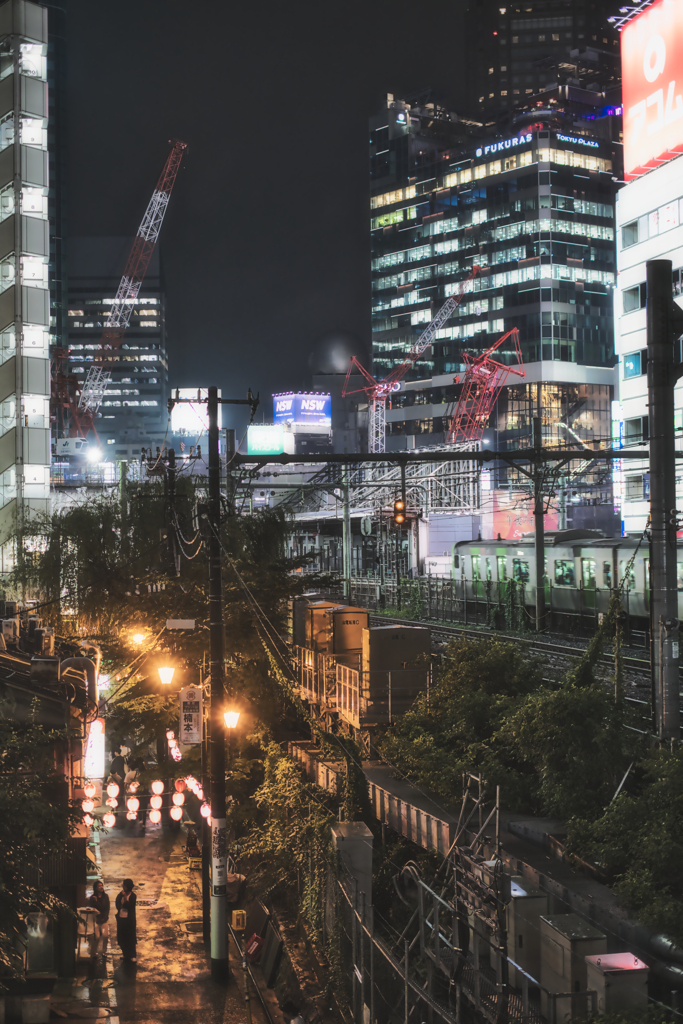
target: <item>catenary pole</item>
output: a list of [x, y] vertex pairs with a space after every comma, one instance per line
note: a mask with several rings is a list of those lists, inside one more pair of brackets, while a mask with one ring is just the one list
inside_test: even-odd
[[344, 583], [344, 596], [346, 600], [351, 600], [352, 542], [350, 507], [349, 473], [348, 466], [344, 466], [342, 472], [342, 490], [343, 512], [342, 535], [343, 571]]
[[662, 742], [679, 738], [679, 637], [677, 573], [676, 462], [674, 432], [674, 386], [681, 373], [679, 361], [675, 359], [674, 341], [683, 331], [683, 314], [672, 298], [672, 263], [668, 260], [653, 260], [646, 263], [647, 298], [646, 311], [648, 363], [647, 367], [650, 452], [651, 568], [652, 618], [654, 663], [655, 728]]
[[208, 438], [209, 458], [208, 462], [209, 572], [209, 606], [211, 705], [210, 777], [211, 783], [211, 976], [215, 981], [228, 981], [227, 898], [227, 838], [226, 815], [224, 705], [224, 650], [220, 529], [220, 470], [218, 416], [218, 389], [214, 386], [208, 388]]
[[541, 460], [542, 442], [542, 421], [540, 417], [534, 417], [532, 421], [532, 441], [536, 456], [533, 467], [534, 505], [536, 583], [536, 631], [540, 632], [544, 629], [545, 607], [545, 564], [544, 541], [544, 507], [543, 484], [543, 464]]

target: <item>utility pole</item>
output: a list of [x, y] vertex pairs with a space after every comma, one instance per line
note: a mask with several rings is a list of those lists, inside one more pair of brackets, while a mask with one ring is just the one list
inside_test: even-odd
[[679, 703], [679, 634], [677, 576], [677, 530], [674, 416], [674, 385], [683, 374], [683, 368], [674, 344], [683, 332], [683, 313], [672, 298], [672, 263], [668, 260], [651, 260], [646, 263], [647, 297], [646, 314], [648, 363], [647, 367], [650, 452], [651, 568], [652, 580], [652, 642], [654, 657], [654, 711], [655, 729], [661, 741], [680, 739]]
[[226, 428], [225, 432], [226, 440], [226, 496], [228, 507], [230, 514], [234, 514], [235, 490], [235, 480], [231, 465], [236, 449], [236, 436], [234, 428]]
[[544, 511], [543, 488], [542, 436], [542, 421], [540, 417], [534, 417], [532, 421], [532, 445], [536, 454], [533, 469], [534, 504], [535, 546], [536, 578], [536, 631], [540, 632], [544, 629], [545, 607], [545, 564], [544, 541]]
[[[259, 402], [258, 394], [255, 398], [249, 388], [247, 400], [219, 399], [217, 387], [208, 387], [207, 407], [209, 424], [208, 435], [208, 503], [205, 515], [208, 520], [210, 673], [211, 691], [209, 771], [210, 775], [211, 833], [211, 894], [210, 898], [211, 920], [210, 938], [211, 950], [211, 976], [216, 981], [227, 982], [229, 974], [227, 918], [227, 841], [225, 759], [224, 686], [225, 663], [222, 596], [222, 567], [220, 529], [220, 467], [218, 413], [219, 404], [248, 405], [252, 411], [252, 420]], [[181, 399], [177, 391], [175, 397], [168, 400], [169, 413], [176, 403], [200, 401], [199, 393], [197, 399]]]
[[351, 558], [352, 536], [351, 530], [350, 507], [349, 470], [347, 465], [343, 465], [342, 473], [343, 529], [342, 531], [343, 557], [344, 599], [351, 601]]
[[212, 825], [211, 830], [211, 975], [214, 980], [226, 982], [228, 975], [227, 900], [227, 841], [225, 763], [225, 737], [223, 721], [224, 697], [224, 648], [222, 590], [222, 567], [220, 533], [220, 473], [218, 411], [218, 389], [214, 386], [208, 388], [208, 493], [209, 543], [209, 616], [210, 650], [211, 706], [210, 792]]

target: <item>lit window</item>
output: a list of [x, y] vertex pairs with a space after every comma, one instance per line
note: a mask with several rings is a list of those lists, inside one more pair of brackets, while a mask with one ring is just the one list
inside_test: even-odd
[[484, 102], [485, 97], [484, 96], [480, 96], [479, 99], [479, 103]]
[[512, 42], [513, 44], [517, 44], [518, 42], [518, 36], [513, 36], [512, 38]]
[[525, 91], [526, 94], [530, 94], [534, 91], [530, 88], [526, 88]]
[[489, 98], [494, 98], [494, 93], [492, 92], [490, 93], [489, 94]]
[[551, 39], [552, 37], [552, 41], [559, 41], [560, 37], [559, 34], [553, 33]]
[[502, 65], [500, 69], [502, 73], [507, 71], [507, 66], [503, 65]]
[[69, 310], [68, 313], [69, 316], [84, 316], [84, 311], [82, 310]]
[[139, 324], [140, 327], [148, 327], [157, 328], [157, 321], [147, 320], [141, 320]]
[[546, 41], [546, 37], [545, 34], [539, 34], [538, 39], [539, 42], [544, 42]]
[[519, 95], [520, 90], [518, 89], [514, 89], [513, 92], [514, 95]]
[[636, 352], [624, 356], [623, 361], [623, 372], [624, 380], [642, 375], [642, 365], [641, 352]]
[[494, 73], [494, 68], [492, 67], [491, 66], [488, 70], [489, 75]]
[[506, 97], [508, 95], [508, 91], [506, 90], [501, 90], [501, 95], [502, 97]]

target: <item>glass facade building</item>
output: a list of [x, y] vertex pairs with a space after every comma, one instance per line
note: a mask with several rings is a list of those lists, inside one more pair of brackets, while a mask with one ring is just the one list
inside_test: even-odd
[[[168, 372], [165, 333], [165, 299], [158, 246], [154, 252], [130, 322], [118, 352], [111, 357], [112, 377], [94, 425], [107, 460], [126, 460], [140, 456], [140, 448], [162, 443], [167, 424]], [[69, 372], [83, 382], [99, 347], [106, 319], [115, 296], [133, 239], [122, 237], [69, 239], [68, 252], [69, 275], [68, 323]]]
[[3, 571], [12, 566], [13, 551], [9, 541], [16, 522], [32, 511], [47, 511], [49, 496], [50, 452], [49, 371], [50, 294], [48, 272], [50, 253], [50, 224], [48, 214], [48, 87], [47, 82], [48, 10], [26, 0], [9, 0], [0, 6], [0, 554]]
[[600, 66], [601, 84], [619, 84], [619, 34], [608, 22], [607, 18], [615, 13], [615, 6], [602, 0], [575, 0], [570, 4], [560, 0], [525, 0], [524, 4], [502, 5], [499, 0], [470, 0], [465, 20], [465, 29], [470, 59], [467, 80], [469, 92], [467, 107], [486, 123], [504, 120], [530, 97], [543, 91], [551, 80], [555, 82], [559, 63], [565, 71], [565, 79], [570, 82], [575, 78], [569, 57], [594, 55]]
[[[612, 142], [534, 124], [505, 139], [461, 139], [449, 147], [425, 137], [420, 120], [407, 104], [391, 100], [371, 124], [371, 201], [373, 373], [378, 380], [404, 359], [432, 317], [476, 265], [481, 269], [461, 304], [390, 401], [387, 411], [387, 450], [442, 443], [446, 438], [456, 392], [454, 378], [465, 370], [463, 355], [478, 356], [505, 332], [518, 328], [526, 374], [525, 382], [503, 389], [492, 418], [490, 443], [500, 449], [529, 442], [532, 416], [542, 416], [545, 438], [561, 443], [609, 439], [614, 357], [613, 291], [615, 284], [614, 155]], [[516, 365], [512, 343], [497, 356]]]

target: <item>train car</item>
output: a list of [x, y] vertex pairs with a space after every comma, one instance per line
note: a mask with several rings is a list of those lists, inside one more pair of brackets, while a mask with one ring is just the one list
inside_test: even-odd
[[[554, 618], [596, 616], [607, 611], [612, 591], [624, 578], [630, 560], [638, 544], [637, 538], [606, 538], [596, 530], [566, 530], [545, 533], [545, 605]], [[454, 543], [452, 576], [457, 599], [473, 607], [502, 605], [508, 597], [513, 581], [516, 598], [533, 617], [536, 599], [536, 564], [534, 536], [526, 535], [520, 539], [488, 541], [462, 541]], [[623, 590], [622, 604], [630, 619], [641, 625], [647, 625], [650, 610], [649, 547], [645, 542], [639, 548]], [[679, 565], [679, 616], [683, 616], [683, 547]]]

